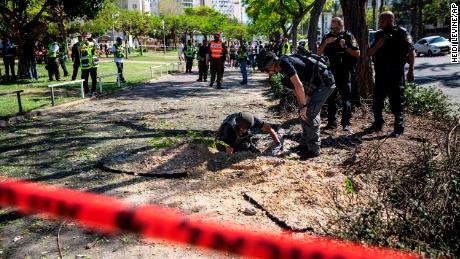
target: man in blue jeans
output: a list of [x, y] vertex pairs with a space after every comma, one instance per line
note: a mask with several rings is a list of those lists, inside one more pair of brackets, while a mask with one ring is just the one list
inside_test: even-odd
[[[5, 80], [8, 81], [13, 80], [13, 82], [16, 78], [15, 73], [15, 64], [16, 46], [11, 42], [7, 36], [4, 36], [2, 42], [2, 50], [3, 60], [5, 67]], [[10, 76], [10, 70], [11, 72], [11, 79]]]
[[312, 56], [285, 55], [279, 58], [273, 52], [263, 52], [258, 55], [257, 61], [259, 69], [271, 75], [275, 73], [282, 73], [285, 77], [282, 83], [285, 86], [293, 89], [299, 105], [298, 111], [303, 131], [302, 140], [298, 148], [302, 158], [312, 158], [320, 155], [320, 113], [322, 107], [335, 88], [334, 78], [332, 74], [318, 57]]
[[244, 42], [244, 41], [241, 40], [240, 42], [240, 46], [238, 50], [238, 62], [239, 62], [243, 80], [239, 83], [243, 85], [247, 84], [247, 62], [248, 60], [247, 47]]

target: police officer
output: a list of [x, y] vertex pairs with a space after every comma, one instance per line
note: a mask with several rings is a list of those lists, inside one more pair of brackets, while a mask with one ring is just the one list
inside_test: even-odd
[[[89, 93], [90, 97], [96, 94], [97, 76], [98, 59], [96, 56], [96, 52], [97, 46], [93, 39], [92, 39], [88, 33], [83, 33], [82, 38], [83, 40], [79, 47], [80, 62], [81, 72], [82, 73], [81, 78], [84, 79], [84, 90], [87, 95]], [[92, 82], [91, 92], [89, 92], [88, 81], [90, 75]]]
[[192, 43], [191, 40], [188, 40], [184, 50], [184, 54], [186, 61], [186, 73], [191, 73], [194, 57], [195, 59], [196, 51], [195, 47]]
[[47, 66], [49, 78], [49, 81], [53, 81], [53, 75], [57, 81], [60, 81], [59, 63], [58, 59], [59, 43], [55, 41], [53, 37], [50, 37], [50, 42], [48, 46], [47, 59]]
[[68, 52], [67, 44], [66, 40], [62, 37], [59, 37], [58, 39], [59, 49], [58, 54], [58, 58], [59, 64], [60, 64], [64, 74], [64, 78], [68, 76], [68, 71], [66, 65], [67, 58]]
[[395, 18], [393, 12], [387, 11], [380, 14], [379, 19], [379, 25], [380, 29], [376, 34], [374, 43], [372, 44], [368, 54], [373, 57], [375, 72], [375, 83], [373, 95], [373, 105], [374, 121], [372, 125], [364, 131], [370, 133], [381, 131], [384, 123], [382, 113], [386, 96], [389, 96], [390, 109], [395, 117], [394, 126], [394, 130], [391, 134], [392, 137], [398, 137], [404, 133], [404, 116], [403, 112], [404, 98], [404, 87], [405, 83], [404, 70], [405, 64], [409, 62], [409, 68], [407, 74], [407, 79], [409, 82], [414, 80], [414, 70], [415, 52], [411, 36], [404, 28], [395, 25]]
[[356, 60], [360, 54], [359, 46], [351, 33], [344, 30], [344, 24], [342, 18], [336, 17], [331, 20], [331, 32], [324, 37], [323, 40], [318, 49], [318, 55], [325, 55], [328, 57], [330, 64], [330, 68], [334, 76], [337, 88], [336, 88], [327, 101], [328, 107], [328, 123], [325, 129], [333, 129], [337, 127], [336, 118], [337, 120], [337, 94], [340, 93], [342, 108], [342, 117], [341, 124], [344, 131], [351, 132], [350, 122], [352, 109], [351, 100], [352, 91], [351, 90], [351, 74]]
[[112, 46], [112, 51], [114, 55], [114, 61], [116, 65], [117, 69], [117, 74], [118, 72], [119, 77], [118, 77], [121, 82], [124, 83], [126, 82], [123, 75], [123, 63], [125, 55], [124, 48], [122, 44], [122, 39], [121, 37], [117, 37], [116, 39], [116, 43]]
[[210, 87], [213, 87], [214, 82], [216, 82], [216, 74], [217, 76], [217, 89], [220, 89], [222, 86], [222, 82], [224, 70], [224, 66], [227, 53], [227, 49], [224, 43], [220, 39], [220, 34], [215, 32], [214, 36], [214, 40], [210, 42], [209, 47], [209, 54], [210, 58], [208, 58], [210, 65], [211, 78], [210, 83]]
[[73, 63], [73, 67], [72, 80], [76, 80], [77, 74], [80, 67], [80, 60], [79, 51], [79, 47], [82, 41], [82, 35], [80, 34], [77, 35], [78, 40], [72, 47], [71, 60], [72, 58]]
[[242, 75], [243, 80], [239, 83], [242, 85], [248, 84], [247, 83], [247, 67], [248, 57], [247, 46], [242, 39], [241, 41], [240, 39], [240, 46], [238, 50], [238, 60], [240, 67]]
[[278, 58], [273, 52], [262, 52], [258, 57], [257, 62], [260, 70], [265, 72], [271, 75], [275, 73], [281, 73], [286, 77], [282, 82], [284, 86], [294, 89], [294, 93], [297, 98], [299, 109], [298, 111], [303, 131], [302, 142], [297, 148], [300, 152], [301, 158], [312, 158], [320, 155], [320, 115], [321, 109], [329, 96], [335, 88], [333, 75], [321, 59], [316, 59], [313, 57], [306, 57], [298, 55], [284, 56]]
[[279, 48], [279, 55], [280, 57], [284, 55], [290, 55], [291, 53], [291, 46], [288, 40], [288, 38], [284, 38], [282, 43]]
[[207, 76], [209, 67], [208, 66], [209, 50], [207, 40], [203, 40], [203, 42], [199, 47], [197, 57], [198, 61], [199, 73], [199, 77], [196, 81], [203, 82], [201, 81], [207, 82]]
[[266, 123], [249, 113], [243, 112], [230, 114], [223, 122], [218, 131], [216, 138], [218, 142], [217, 146], [218, 150], [230, 154], [241, 151], [247, 151], [258, 152], [251, 140], [251, 129], [258, 129], [270, 135], [275, 144], [271, 154], [276, 155], [282, 148], [280, 141], [278, 136], [268, 123]]

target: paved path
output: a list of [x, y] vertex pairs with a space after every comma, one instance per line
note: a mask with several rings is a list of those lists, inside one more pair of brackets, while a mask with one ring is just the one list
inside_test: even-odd
[[[239, 86], [240, 73], [234, 69], [225, 73], [224, 89], [218, 90], [209, 87], [206, 83], [196, 82], [197, 74], [188, 75], [184, 74], [171, 76], [99, 99], [86, 102], [75, 106], [59, 108], [44, 115], [0, 130], [0, 175], [47, 182], [54, 185], [100, 193], [122, 198], [133, 203], [155, 203], [183, 209], [192, 213], [199, 212], [227, 218], [238, 218], [240, 208], [246, 204], [240, 191], [212, 193], [214, 189], [222, 188], [234, 180], [227, 177], [209, 175], [211, 179], [205, 184], [195, 176], [182, 180], [158, 179], [110, 173], [97, 168], [98, 162], [118, 152], [124, 152], [129, 149], [149, 145], [149, 141], [166, 133], [186, 135], [191, 130], [216, 130], [227, 114], [238, 111], [250, 111], [262, 118], [267, 118], [267, 108], [270, 104], [264, 96], [264, 84], [266, 76], [259, 73], [250, 76], [249, 85]], [[66, 258], [73, 258], [77, 255], [86, 255], [92, 258], [118, 257], [123, 258], [199, 258], [204, 252], [194, 249], [168, 245], [144, 243], [133, 237], [120, 236], [111, 238], [89, 233], [74, 225], [66, 225], [61, 233], [61, 244]], [[0, 211], [0, 257], [13, 258], [38, 257], [42, 255], [53, 258], [57, 257], [55, 234], [61, 223], [28, 218], [15, 219], [15, 215]], [[189, 159], [193, 162], [205, 165], [207, 160], [197, 161], [177, 153], [161, 166], [166, 171], [178, 161]], [[260, 225], [275, 227], [273, 223], [261, 215]], [[241, 217], [240, 223], [251, 223], [254, 219]], [[221, 255], [208, 254], [209, 258], [222, 258]], [[233, 201], [223, 207], [222, 200]], [[191, 166], [188, 171], [200, 170]], [[208, 191], [213, 194], [202, 195]]]
[[424, 57], [417, 57], [416, 60], [414, 75], [415, 75], [415, 82], [422, 85], [427, 86], [432, 86], [436, 88], [441, 89], [450, 99], [453, 102], [460, 104], [460, 64], [454, 64], [450, 63], [450, 58], [449, 54], [444, 56]]

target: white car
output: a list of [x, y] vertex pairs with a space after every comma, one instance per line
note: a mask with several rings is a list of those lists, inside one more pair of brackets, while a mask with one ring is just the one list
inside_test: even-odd
[[429, 36], [431, 37], [426, 37], [421, 39], [415, 43], [414, 47], [418, 57], [422, 54], [426, 56], [429, 56], [441, 54], [445, 54], [450, 53], [451, 49], [451, 42], [449, 42], [446, 38], [439, 36]]

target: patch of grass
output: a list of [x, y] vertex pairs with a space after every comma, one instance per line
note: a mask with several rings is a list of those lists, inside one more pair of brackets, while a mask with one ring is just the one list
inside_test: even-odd
[[123, 245], [129, 245], [131, 241], [131, 236], [127, 235], [123, 235], [120, 239], [120, 241], [121, 241]]
[[164, 134], [160, 133], [159, 136], [155, 137], [149, 139], [148, 142], [153, 148], [159, 149], [163, 148], [167, 148], [171, 147], [176, 144], [176, 140], [172, 138], [164, 137]]
[[[38, 64], [37, 67], [40, 75], [39, 80], [19, 80], [16, 82], [7, 84], [3, 83], [0, 87], [0, 91], [25, 90], [21, 95], [21, 98], [24, 112], [28, 112], [40, 108], [51, 106], [51, 97], [48, 85], [51, 84], [48, 80], [47, 72], [44, 68], [45, 64]], [[139, 84], [152, 79], [150, 73], [150, 64], [125, 63], [124, 68], [124, 75], [127, 82], [119, 87], [116, 82], [116, 77], [111, 77], [103, 78], [103, 92], [105, 93], [129, 86]], [[80, 99], [80, 83], [64, 87], [55, 88], [55, 96], [57, 104], [59, 104]], [[13, 116], [18, 112], [18, 107], [16, 95], [10, 95], [6, 96], [0, 96], [0, 118], [5, 118]], [[116, 73], [117, 69], [113, 61], [101, 62], [98, 69], [98, 76]], [[61, 77], [61, 82], [66, 82], [71, 80], [71, 76], [67, 77]], [[67, 62], [67, 67], [70, 74], [72, 71], [72, 63]], [[81, 79], [80, 70], [76, 78]], [[52, 83], [57, 83], [54, 80]]]
[[353, 183], [352, 179], [348, 177], [346, 177], [345, 180], [345, 188], [347, 193], [349, 193], [349, 194], [354, 192]]

